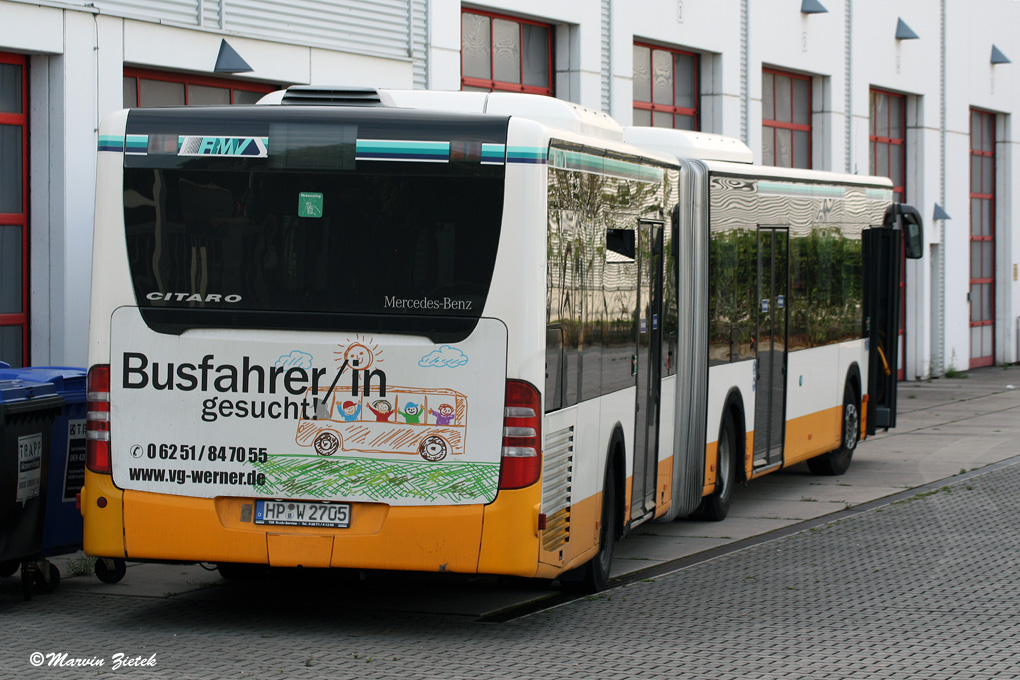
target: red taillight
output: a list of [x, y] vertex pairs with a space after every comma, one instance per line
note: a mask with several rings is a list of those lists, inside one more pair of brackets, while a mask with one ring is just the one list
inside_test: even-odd
[[110, 365], [95, 365], [89, 371], [87, 377], [86, 450], [86, 466], [91, 472], [111, 474], [110, 441]]
[[501, 469], [499, 485], [499, 489], [519, 489], [538, 482], [541, 471], [541, 410], [540, 395], [537, 389], [529, 383], [515, 380], [507, 380]]

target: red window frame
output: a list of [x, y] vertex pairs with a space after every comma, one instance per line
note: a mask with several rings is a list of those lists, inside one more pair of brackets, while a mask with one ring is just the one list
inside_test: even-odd
[[[898, 93], [872, 88], [870, 101], [869, 136], [871, 174], [888, 177], [894, 182], [894, 197], [897, 202], [905, 202], [906, 152], [906, 96]], [[884, 98], [887, 102], [885, 110], [886, 120], [886, 130], [893, 131], [893, 108], [888, 102], [898, 101], [900, 114], [897, 121], [902, 136], [878, 136], [878, 101]], [[888, 151], [886, 167], [877, 167], [878, 155], [877, 151], [882, 146]], [[893, 156], [894, 152], [900, 159], [898, 176], [893, 176]]]
[[[492, 91], [504, 91], [519, 92], [553, 96], [553, 25], [509, 15], [471, 9], [462, 9], [461, 14], [469, 14], [487, 17], [490, 23], [490, 69], [489, 74], [493, 75], [495, 71], [492, 61], [492, 19], [500, 19], [516, 23], [520, 25], [532, 25], [546, 28], [549, 34], [547, 61], [547, 87], [543, 87], [524, 84], [524, 61], [522, 52], [520, 82], [514, 83], [498, 80], [494, 78], [486, 79], [465, 76], [463, 65], [463, 27], [461, 45], [461, 89], [468, 87], [486, 89]], [[524, 41], [522, 28], [521, 33], [521, 45]]]
[[[811, 121], [812, 111], [812, 84], [810, 76], [769, 68], [763, 68], [761, 72], [773, 75], [773, 90], [772, 95], [773, 111], [766, 111], [764, 107], [765, 98], [763, 93], [762, 116], [763, 136], [771, 134], [772, 138], [774, 154], [772, 165], [776, 165], [775, 161], [777, 157], [775, 151], [778, 147], [777, 130], [783, 130], [807, 132], [807, 164], [805, 168], [810, 169], [812, 165], [812, 127], [810, 123], [804, 124], [795, 123], [797, 102], [794, 95], [793, 80], [805, 81], [807, 85], [807, 120]], [[775, 82], [777, 78], [787, 78], [791, 80], [791, 100], [790, 121], [783, 121], [777, 120], [776, 109], [778, 105], [775, 89]], [[797, 152], [795, 144], [791, 140], [791, 167], [802, 167], [796, 165]]]
[[[694, 63], [693, 85], [695, 106], [693, 108], [677, 106], [675, 105], [676, 90], [676, 75], [674, 70], [672, 81], [672, 90], [674, 98], [674, 105], [668, 105], [642, 101], [635, 98], [633, 102], [633, 108], [637, 109], [648, 110], [652, 112], [652, 127], [655, 127], [654, 118], [654, 112], [666, 112], [672, 114], [673, 123], [672, 127], [676, 129], [676, 115], [682, 115], [691, 116], [694, 120], [694, 130], [700, 130], [700, 83], [699, 76], [700, 58], [697, 53], [635, 41], [634, 46], [647, 48], [653, 51], [661, 51], [669, 53], [674, 56], [679, 55], [693, 57]], [[676, 61], [674, 57], [671, 61], [675, 68]], [[653, 63], [652, 58], [649, 63]]]
[[[972, 108], [970, 112], [970, 132], [969, 137], [970, 155], [970, 231], [969, 242], [971, 267], [969, 283], [969, 302], [970, 306], [969, 325], [971, 331], [970, 368], [994, 365], [995, 350], [995, 281], [994, 277], [995, 265], [995, 114]], [[974, 343], [975, 329], [979, 338], [991, 333], [991, 351], [986, 355], [979, 343]], [[991, 177], [985, 175], [986, 159], [991, 159]], [[991, 139], [991, 148], [983, 148], [986, 137]], [[979, 271], [974, 270], [975, 258], [980, 265]], [[987, 315], [982, 312], [986, 309], [990, 311]], [[987, 270], [991, 272], [991, 276], [986, 275]], [[987, 206], [987, 223], [985, 211]]]
[[29, 197], [28, 186], [29, 172], [28, 151], [28, 59], [23, 55], [0, 52], [0, 63], [19, 65], [22, 71], [21, 86], [21, 113], [0, 113], [0, 124], [17, 126], [21, 127], [21, 211], [14, 213], [0, 213], [0, 225], [21, 227], [21, 311], [14, 313], [0, 313], [0, 326], [21, 328], [22, 346], [21, 366], [28, 366], [30, 357], [29, 346], [29, 248], [28, 215]]
[[[889, 177], [893, 183], [894, 200], [901, 203], [906, 201], [905, 189], [907, 156], [906, 151], [906, 95], [876, 88], [871, 88], [869, 100], [869, 170], [872, 175]], [[907, 299], [905, 284], [906, 262], [904, 245], [901, 240], [901, 265], [899, 286], [900, 302], [899, 345], [898, 349], [899, 355], [897, 374], [897, 380], [905, 380], [906, 346], [905, 332]], [[889, 135], [879, 135], [880, 109], [879, 102], [884, 99], [885, 130], [889, 131]], [[878, 167], [879, 149], [885, 149], [886, 167]], [[893, 107], [891, 102], [898, 102], [899, 116], [894, 120]], [[894, 172], [894, 153], [899, 161], [899, 172]], [[898, 126], [900, 136], [892, 136], [895, 122]]]
[[235, 91], [241, 91], [267, 94], [280, 88], [273, 85], [205, 76], [126, 67], [123, 74], [124, 78], [133, 78], [135, 82], [136, 107], [140, 107], [141, 88], [139, 80], [143, 79], [184, 84], [185, 105], [189, 105], [188, 85], [204, 86], [228, 89], [230, 94], [230, 104], [234, 104]]

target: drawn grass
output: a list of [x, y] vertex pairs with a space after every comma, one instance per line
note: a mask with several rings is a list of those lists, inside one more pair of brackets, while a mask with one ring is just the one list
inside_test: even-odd
[[352, 458], [331, 458], [300, 456], [278, 456], [265, 463], [255, 466], [266, 475], [266, 484], [254, 488], [262, 494], [284, 497], [335, 498], [363, 497], [372, 500], [403, 499], [433, 502], [490, 502], [494, 499], [499, 475], [499, 463], [436, 463]]

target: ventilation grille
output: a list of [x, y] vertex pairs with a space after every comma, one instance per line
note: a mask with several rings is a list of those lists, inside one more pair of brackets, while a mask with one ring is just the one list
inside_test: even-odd
[[281, 103], [285, 105], [321, 105], [344, 106], [382, 106], [386, 105], [378, 91], [373, 88], [342, 88], [303, 86], [295, 86], [287, 89]]
[[555, 550], [569, 540], [570, 508], [572, 497], [572, 471], [574, 444], [574, 426], [547, 435], [543, 449], [544, 463], [542, 501], [542, 510], [546, 517], [546, 528], [543, 534], [543, 549], [547, 551]]

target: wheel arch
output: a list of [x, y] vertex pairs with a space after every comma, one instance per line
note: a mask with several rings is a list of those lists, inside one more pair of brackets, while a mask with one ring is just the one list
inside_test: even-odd
[[626, 479], [626, 447], [622, 424], [617, 422], [614, 427], [609, 439], [604, 470], [610, 473], [612, 482], [616, 487], [617, 492], [616, 499], [616, 507], [613, 511], [617, 534], [616, 539], [620, 538], [627, 533], [628, 527], [626, 520], [626, 510], [627, 506], [625, 485]]
[[[860, 368], [857, 362], [853, 362], [848, 368], [844, 384], [844, 389], [848, 385], [854, 389], [857, 399], [858, 404], [860, 405], [863, 397], [863, 392], [862, 387], [863, 383]], [[842, 399], [842, 393], [839, 398]]]
[[745, 467], [746, 451], [746, 441], [747, 429], [743, 395], [738, 386], [730, 387], [724, 401], [720, 419], [720, 428], [727, 415], [731, 418], [734, 424], [736, 439], [736, 451], [738, 458], [736, 468], [736, 483], [742, 483], [747, 481], [747, 475]]

